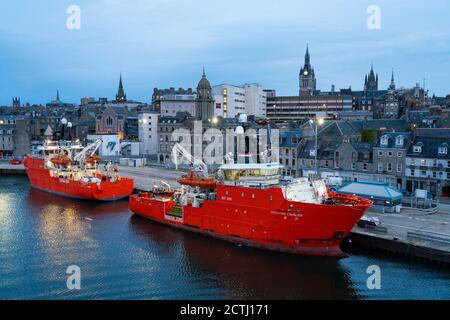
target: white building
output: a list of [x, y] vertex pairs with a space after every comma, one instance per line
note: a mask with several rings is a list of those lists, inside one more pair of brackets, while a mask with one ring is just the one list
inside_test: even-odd
[[246, 84], [242, 86], [236, 86], [224, 84], [213, 86], [213, 94], [215, 102], [215, 116], [221, 116], [225, 118], [232, 118], [239, 114], [244, 114], [253, 115], [257, 117], [266, 117], [267, 94], [259, 84]]
[[87, 141], [88, 143], [92, 143], [96, 141], [98, 139], [102, 140], [102, 143], [98, 151], [99, 155], [102, 157], [107, 157], [120, 156], [121, 150], [119, 135], [115, 134], [100, 134], [98, 135], [87, 135]]
[[245, 103], [246, 113], [249, 115], [253, 115], [256, 117], [266, 117], [267, 103], [267, 94], [259, 84], [244, 84], [245, 94]]
[[140, 154], [145, 155], [157, 154], [159, 142], [158, 141], [158, 129], [159, 113], [140, 113], [138, 122], [139, 126], [138, 129], [140, 145]]
[[212, 91], [213, 96], [215, 101], [215, 109], [214, 116], [221, 116], [225, 118], [232, 118], [239, 114], [246, 113], [245, 102], [245, 90], [243, 87], [233, 86], [234, 85], [220, 84], [222, 85], [213, 86]]

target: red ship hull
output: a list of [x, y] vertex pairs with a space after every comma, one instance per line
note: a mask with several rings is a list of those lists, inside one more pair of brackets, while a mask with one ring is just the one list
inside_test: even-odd
[[51, 176], [49, 170], [45, 168], [44, 160], [40, 158], [26, 157], [25, 162], [26, 171], [32, 187], [44, 191], [67, 197], [89, 200], [112, 201], [128, 197], [132, 193], [134, 184], [133, 179], [123, 178], [119, 178], [116, 182], [102, 181], [99, 183], [86, 183], [79, 181]]
[[189, 205], [182, 206], [182, 210], [175, 214], [171, 212], [175, 204], [174, 200], [150, 198], [133, 194], [130, 198], [130, 210], [138, 215], [164, 224], [232, 242], [261, 249], [297, 254], [329, 256], [345, 256], [340, 247], [340, 243], [370, 206], [371, 202], [367, 200], [350, 196], [357, 203], [351, 206], [343, 203], [350, 199], [340, 195], [332, 195], [337, 198], [341, 197], [342, 205], [330, 205], [293, 202], [285, 200], [281, 189], [276, 187], [268, 189], [257, 189], [218, 185], [216, 200], [205, 200], [200, 208]]

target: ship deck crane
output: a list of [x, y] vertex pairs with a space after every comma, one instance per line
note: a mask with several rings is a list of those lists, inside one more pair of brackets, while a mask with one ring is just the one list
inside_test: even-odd
[[101, 145], [103, 141], [100, 138], [93, 142], [93, 143], [88, 145], [73, 157], [75, 161], [80, 161], [85, 158], [86, 155], [93, 156], [97, 150], [98, 150]]
[[190, 152], [185, 149], [181, 144], [177, 143], [173, 146], [172, 153], [172, 159], [175, 165], [176, 169], [178, 169], [179, 161], [181, 157], [181, 159], [183, 158], [190, 162], [194, 169], [194, 171], [201, 172], [206, 175], [208, 174], [208, 169], [206, 164], [200, 159], [195, 159]]

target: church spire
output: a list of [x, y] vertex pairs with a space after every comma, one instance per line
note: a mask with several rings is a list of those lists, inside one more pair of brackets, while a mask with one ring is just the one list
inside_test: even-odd
[[56, 101], [60, 101], [59, 90], [57, 90]]
[[391, 78], [391, 82], [389, 88], [389, 89], [394, 90], [395, 90], [395, 86], [394, 75], [394, 69], [392, 68]]
[[309, 66], [310, 64], [310, 57], [309, 48], [309, 44], [307, 44], [307, 46], [305, 56], [305, 66]]
[[125, 102], [127, 101], [125, 92], [124, 91], [122, 80], [122, 77], [120, 73], [119, 85], [118, 92], [116, 96], [116, 102]]
[[373, 62], [371, 65], [371, 68], [369, 72], [366, 76], [365, 80], [364, 89], [366, 91], [377, 91], [378, 89], [378, 74], [375, 74], [373, 67]]

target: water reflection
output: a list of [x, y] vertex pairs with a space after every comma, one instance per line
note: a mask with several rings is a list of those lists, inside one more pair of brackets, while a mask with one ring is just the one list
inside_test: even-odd
[[[251, 299], [262, 298], [285, 299], [328, 299], [401, 298], [448, 297], [448, 273], [374, 257], [365, 253], [353, 254], [346, 259], [318, 258], [272, 253], [238, 246], [154, 223], [131, 215], [127, 201], [101, 203], [70, 199], [31, 189], [26, 178], [2, 176], [0, 182], [0, 293], [0, 299], [175, 299], [234, 298]], [[372, 264], [381, 265], [383, 272], [383, 290], [375, 292], [366, 290], [366, 267]], [[82, 290], [75, 292], [66, 290], [66, 267], [72, 264], [80, 265], [82, 272]]]
[[[212, 277], [216, 282], [217, 287], [226, 287], [230, 294], [224, 298], [239, 299], [351, 299], [360, 298], [349, 277], [349, 272], [340, 263], [339, 259], [329, 258], [295, 256], [266, 252], [234, 245], [221, 241], [174, 229], [134, 216], [130, 218], [130, 228], [134, 229], [140, 239], [141, 245], [148, 248], [153, 248], [155, 244], [159, 247], [164, 248], [165, 254], [178, 254], [183, 251], [184, 258], [178, 267], [193, 274], [199, 273]], [[173, 246], [176, 242], [181, 242], [181, 247]]]

